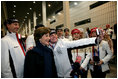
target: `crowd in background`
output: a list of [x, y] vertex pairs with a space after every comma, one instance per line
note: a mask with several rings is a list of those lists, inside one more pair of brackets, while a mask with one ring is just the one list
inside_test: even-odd
[[116, 60], [112, 62], [115, 63], [117, 62], [117, 24], [114, 24], [114, 26], [110, 27], [110, 24], [106, 24], [106, 28], [104, 30], [100, 27], [95, 27], [91, 29], [90, 30], [87, 26], [86, 31], [83, 31], [86, 29], [81, 28], [77, 28], [70, 31], [69, 28], [61, 29], [63, 28], [58, 28], [54, 29], [48, 28], [41, 24], [37, 25], [35, 28], [34, 34], [33, 34], [22, 40], [21, 36], [17, 33], [17, 32], [19, 28], [19, 23], [17, 19], [13, 18], [10, 19], [6, 20], [4, 24], [7, 28], [7, 35], [1, 39], [1, 67], [1, 77], [4, 78], [18, 77], [19, 78], [25, 77], [26, 78], [43, 78], [41, 77], [48, 78], [65, 78], [63, 77], [70, 78], [79, 78], [79, 77], [83, 78], [87, 78], [88, 70], [90, 70], [92, 78], [105, 78], [107, 73], [109, 73], [110, 70], [109, 65], [110, 60]]

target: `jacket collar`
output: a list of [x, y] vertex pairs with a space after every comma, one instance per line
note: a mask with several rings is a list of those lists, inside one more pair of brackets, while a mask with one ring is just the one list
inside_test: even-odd
[[44, 48], [46, 46], [42, 45], [38, 40], [36, 43], [36, 47], [40, 48]]
[[[16, 33], [11, 32], [11, 33], [7, 31], [7, 35], [11, 37], [16, 38]], [[18, 33], [18, 38], [21, 39], [21, 35], [19, 34]]]
[[50, 53], [50, 48], [47, 48], [49, 47], [42, 45], [38, 40], [36, 43], [36, 47], [39, 49], [41, 49], [45, 51], [49, 51]]

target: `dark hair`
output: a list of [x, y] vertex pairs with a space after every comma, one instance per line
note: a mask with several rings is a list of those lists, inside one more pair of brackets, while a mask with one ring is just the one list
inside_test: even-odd
[[4, 25], [5, 25], [7, 30], [8, 30], [7, 25], [7, 24], [11, 24], [16, 22], [19, 23], [19, 21], [15, 18], [10, 18], [4, 21]]
[[65, 27], [64, 32], [68, 31], [69, 33], [69, 29], [67, 27], [66, 29]]
[[63, 29], [61, 28], [56, 28], [56, 32], [59, 30], [63, 31]]
[[41, 39], [43, 35], [49, 33], [50, 33], [50, 29], [46, 27], [39, 27], [39, 28], [35, 30], [34, 34], [34, 38], [35, 42], [39, 41], [40, 37]]
[[50, 35], [57, 32], [56, 31], [55, 29], [51, 29], [50, 27]]
[[36, 29], [40, 27], [46, 27], [42, 24], [39, 24], [35, 26], [35, 30]]

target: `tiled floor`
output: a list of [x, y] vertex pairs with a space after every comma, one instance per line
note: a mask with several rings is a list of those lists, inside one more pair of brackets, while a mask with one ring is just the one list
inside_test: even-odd
[[115, 64], [110, 64], [110, 71], [109, 75], [108, 73], [106, 77], [109, 78], [117, 78], [117, 65]]
[[[117, 65], [115, 64], [109, 64], [110, 66], [110, 74], [109, 72], [106, 76], [106, 78], [117, 78]], [[88, 71], [88, 78], [91, 78], [90, 71]]]

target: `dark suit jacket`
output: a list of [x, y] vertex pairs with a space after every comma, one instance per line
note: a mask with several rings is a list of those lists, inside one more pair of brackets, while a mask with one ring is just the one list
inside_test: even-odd
[[36, 47], [35, 47], [31, 50], [27, 52], [25, 60], [24, 69], [24, 77], [27, 78], [56, 78], [57, 76], [57, 74], [54, 61], [53, 54], [52, 50], [46, 46], [44, 46], [39, 42], [37, 42], [36, 45]]

